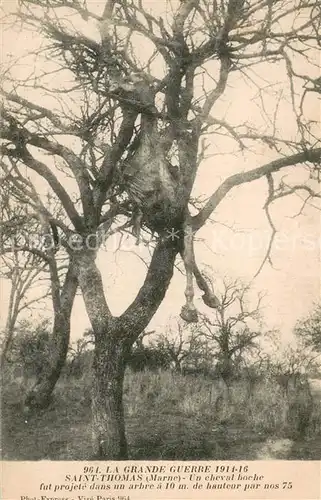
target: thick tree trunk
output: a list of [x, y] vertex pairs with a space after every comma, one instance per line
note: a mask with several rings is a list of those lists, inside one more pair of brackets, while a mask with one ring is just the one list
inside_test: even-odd
[[158, 243], [156, 248], [144, 283], [133, 302], [120, 317], [113, 317], [106, 302], [101, 275], [95, 263], [95, 253], [87, 251], [80, 252], [78, 256], [78, 280], [83, 295], [86, 308], [95, 336], [95, 345], [93, 371], [92, 422], [94, 453], [95, 459], [106, 460], [127, 459], [127, 454], [123, 402], [123, 384], [126, 365], [130, 350], [134, 342], [144, 330], [157, 310], [164, 297], [172, 276], [175, 259], [178, 249], [172, 241]]
[[52, 393], [59, 378], [62, 370], [65, 364], [68, 350], [70, 334], [70, 316], [67, 318], [61, 318], [54, 321], [53, 336], [51, 347], [51, 358], [48, 362], [48, 364], [40, 375], [38, 379], [25, 398], [25, 406], [30, 409], [45, 408], [51, 403]]
[[[220, 354], [221, 360], [220, 372], [223, 379], [227, 384], [229, 384], [233, 374], [233, 365], [231, 357], [230, 348], [230, 330], [224, 326], [222, 327], [220, 346], [220, 350], [221, 350]], [[224, 316], [222, 316], [222, 320], [223, 326], [225, 321]], [[224, 310], [223, 312], [222, 314], [224, 314]]]
[[6, 362], [7, 355], [10, 349], [14, 335], [14, 331], [19, 312], [19, 300], [15, 300], [16, 292], [15, 287], [15, 283], [12, 283], [9, 299], [9, 304], [5, 329], [5, 337], [3, 343], [1, 355], [0, 360], [0, 369], [2, 373], [2, 371]]
[[221, 375], [224, 381], [229, 385], [233, 376], [233, 364], [231, 359], [229, 353], [222, 352], [222, 356], [221, 369], [220, 368]]
[[93, 446], [94, 454], [93, 459], [97, 459], [124, 460], [128, 458], [127, 445], [125, 433], [124, 411], [123, 404], [123, 386], [126, 363], [126, 359], [129, 351], [124, 344], [117, 342], [116, 338], [112, 339], [110, 332], [106, 332], [109, 339], [108, 343], [102, 341], [100, 346], [96, 344], [94, 353], [93, 374], [92, 413]]
[[174, 361], [175, 371], [178, 373], [182, 373], [182, 369], [181, 362], [179, 359], [175, 358], [174, 357]]
[[45, 408], [50, 404], [53, 391], [66, 361], [70, 337], [70, 325], [72, 309], [78, 285], [77, 276], [72, 264], [70, 264], [60, 296], [59, 305], [59, 309], [55, 308], [54, 315], [54, 322], [52, 335], [50, 359], [48, 360], [48, 364], [34, 385], [25, 398], [25, 408], [30, 409]]
[[14, 330], [14, 324], [7, 320], [7, 324], [5, 328], [5, 338], [3, 342], [2, 350], [0, 358], [0, 371], [2, 372], [7, 360], [7, 356], [11, 346], [13, 338]]

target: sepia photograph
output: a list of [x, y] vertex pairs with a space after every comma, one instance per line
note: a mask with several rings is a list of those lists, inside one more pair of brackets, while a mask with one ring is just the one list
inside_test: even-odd
[[[37, 500], [89, 500], [116, 500], [118, 495], [81, 496], [82, 484], [137, 483], [136, 494], [162, 482], [169, 491], [184, 480], [197, 484], [206, 479], [208, 491], [224, 479], [228, 488], [250, 493], [264, 480], [250, 465], [259, 461], [321, 461], [321, 338], [320, 253], [321, 163], [320, 106], [321, 5], [318, 0], [3, 0], [1, 7], [1, 97], [0, 224], [1, 458], [6, 462], [51, 461], [83, 462], [75, 473], [70, 468], [55, 485], [41, 475]], [[85, 461], [130, 461], [141, 461], [128, 466], [84, 466]], [[4, 500], [34, 500], [27, 491], [16, 497], [6, 493]], [[291, 490], [290, 481], [280, 478], [276, 489]], [[178, 461], [184, 465], [138, 465]]]

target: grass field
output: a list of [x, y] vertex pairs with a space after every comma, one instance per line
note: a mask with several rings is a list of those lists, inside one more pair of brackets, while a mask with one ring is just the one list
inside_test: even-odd
[[[321, 459], [321, 408], [320, 401], [315, 400], [312, 413], [304, 437], [295, 435], [288, 421], [289, 402], [283, 390], [273, 381], [260, 382], [250, 390], [246, 380], [241, 380], [232, 384], [228, 398], [219, 383], [202, 377], [184, 376], [170, 372], [146, 372], [137, 373], [127, 372], [124, 393], [127, 435], [131, 459], [229, 460], [265, 458], [304, 459]], [[25, 389], [25, 383], [22, 379], [14, 381], [8, 375], [4, 381], [2, 409], [2, 459], [7, 460], [85, 460], [91, 458], [91, 438], [90, 377], [80, 379], [64, 378], [58, 383], [53, 401], [48, 409], [32, 414], [26, 414], [21, 403]], [[269, 452], [262, 452], [267, 443], [272, 443], [269, 449], [273, 449], [273, 443], [282, 443], [276, 447], [276, 456], [269, 456]]]

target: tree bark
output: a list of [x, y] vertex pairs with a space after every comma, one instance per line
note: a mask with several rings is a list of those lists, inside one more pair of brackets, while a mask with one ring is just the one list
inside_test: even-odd
[[230, 353], [229, 342], [229, 331], [224, 326], [222, 329], [220, 346], [221, 350], [221, 363], [220, 372], [222, 377], [226, 384], [230, 384], [231, 379], [233, 374], [233, 366], [231, 357]]
[[181, 362], [179, 359], [176, 358], [174, 359], [175, 371], [180, 374], [182, 373], [182, 369]]
[[13, 339], [15, 327], [17, 320], [19, 312], [19, 304], [21, 300], [22, 296], [17, 291], [17, 269], [14, 270], [13, 280], [11, 284], [11, 288], [9, 298], [9, 304], [8, 308], [7, 319], [5, 329], [5, 336], [2, 349], [0, 360], [0, 371], [2, 371], [6, 362], [7, 355], [11, 346]]
[[102, 341], [97, 343], [95, 347], [93, 367], [92, 415], [93, 444], [94, 458], [99, 460], [107, 458], [111, 460], [122, 460], [127, 459], [128, 455], [127, 444], [125, 432], [124, 410], [123, 403], [123, 384], [126, 365], [126, 361], [129, 351], [128, 346], [123, 342], [117, 342], [116, 337], [110, 332], [106, 332], [109, 334], [107, 342]]
[[15, 319], [13, 319], [8, 316], [5, 329], [5, 338], [4, 338], [2, 350], [0, 358], [0, 371], [1, 373], [3, 369], [7, 360], [7, 356], [12, 343], [14, 332]]
[[126, 365], [132, 345], [148, 324], [162, 302], [172, 277], [175, 258], [178, 252], [178, 245], [174, 242], [167, 241], [157, 243], [144, 283], [133, 302], [120, 317], [113, 317], [106, 302], [101, 275], [95, 263], [95, 252], [84, 251], [78, 255], [78, 278], [87, 311], [95, 337], [93, 373], [92, 416], [93, 448], [94, 458], [101, 460], [113, 460], [128, 459], [128, 454], [125, 427], [123, 401], [123, 384]]
[[70, 326], [71, 314], [78, 284], [77, 276], [73, 264], [70, 262], [62, 290], [60, 296], [59, 309], [55, 310], [51, 349], [51, 356], [47, 366], [25, 398], [25, 405], [27, 409], [45, 408], [50, 404], [53, 391], [65, 364], [69, 345], [70, 335]]

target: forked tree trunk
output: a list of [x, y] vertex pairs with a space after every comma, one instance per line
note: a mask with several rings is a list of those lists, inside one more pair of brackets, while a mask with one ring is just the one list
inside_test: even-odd
[[78, 258], [78, 278], [87, 311], [95, 337], [95, 344], [93, 370], [92, 422], [94, 458], [101, 460], [116, 460], [128, 458], [123, 402], [123, 386], [126, 361], [133, 343], [144, 330], [157, 310], [164, 297], [172, 276], [175, 259], [178, 252], [178, 247], [173, 241], [159, 243], [154, 251], [151, 263], [144, 282], [134, 301], [120, 317], [113, 317], [106, 302], [101, 275], [95, 264], [95, 253], [87, 251], [80, 252]]
[[53, 391], [66, 361], [70, 337], [70, 325], [72, 309], [78, 285], [77, 276], [72, 264], [70, 264], [66, 276], [64, 284], [61, 291], [59, 302], [59, 308], [55, 307], [54, 316], [54, 322], [50, 350], [50, 358], [47, 365], [35, 384], [26, 396], [24, 404], [27, 409], [45, 408], [49, 405], [51, 400]]

